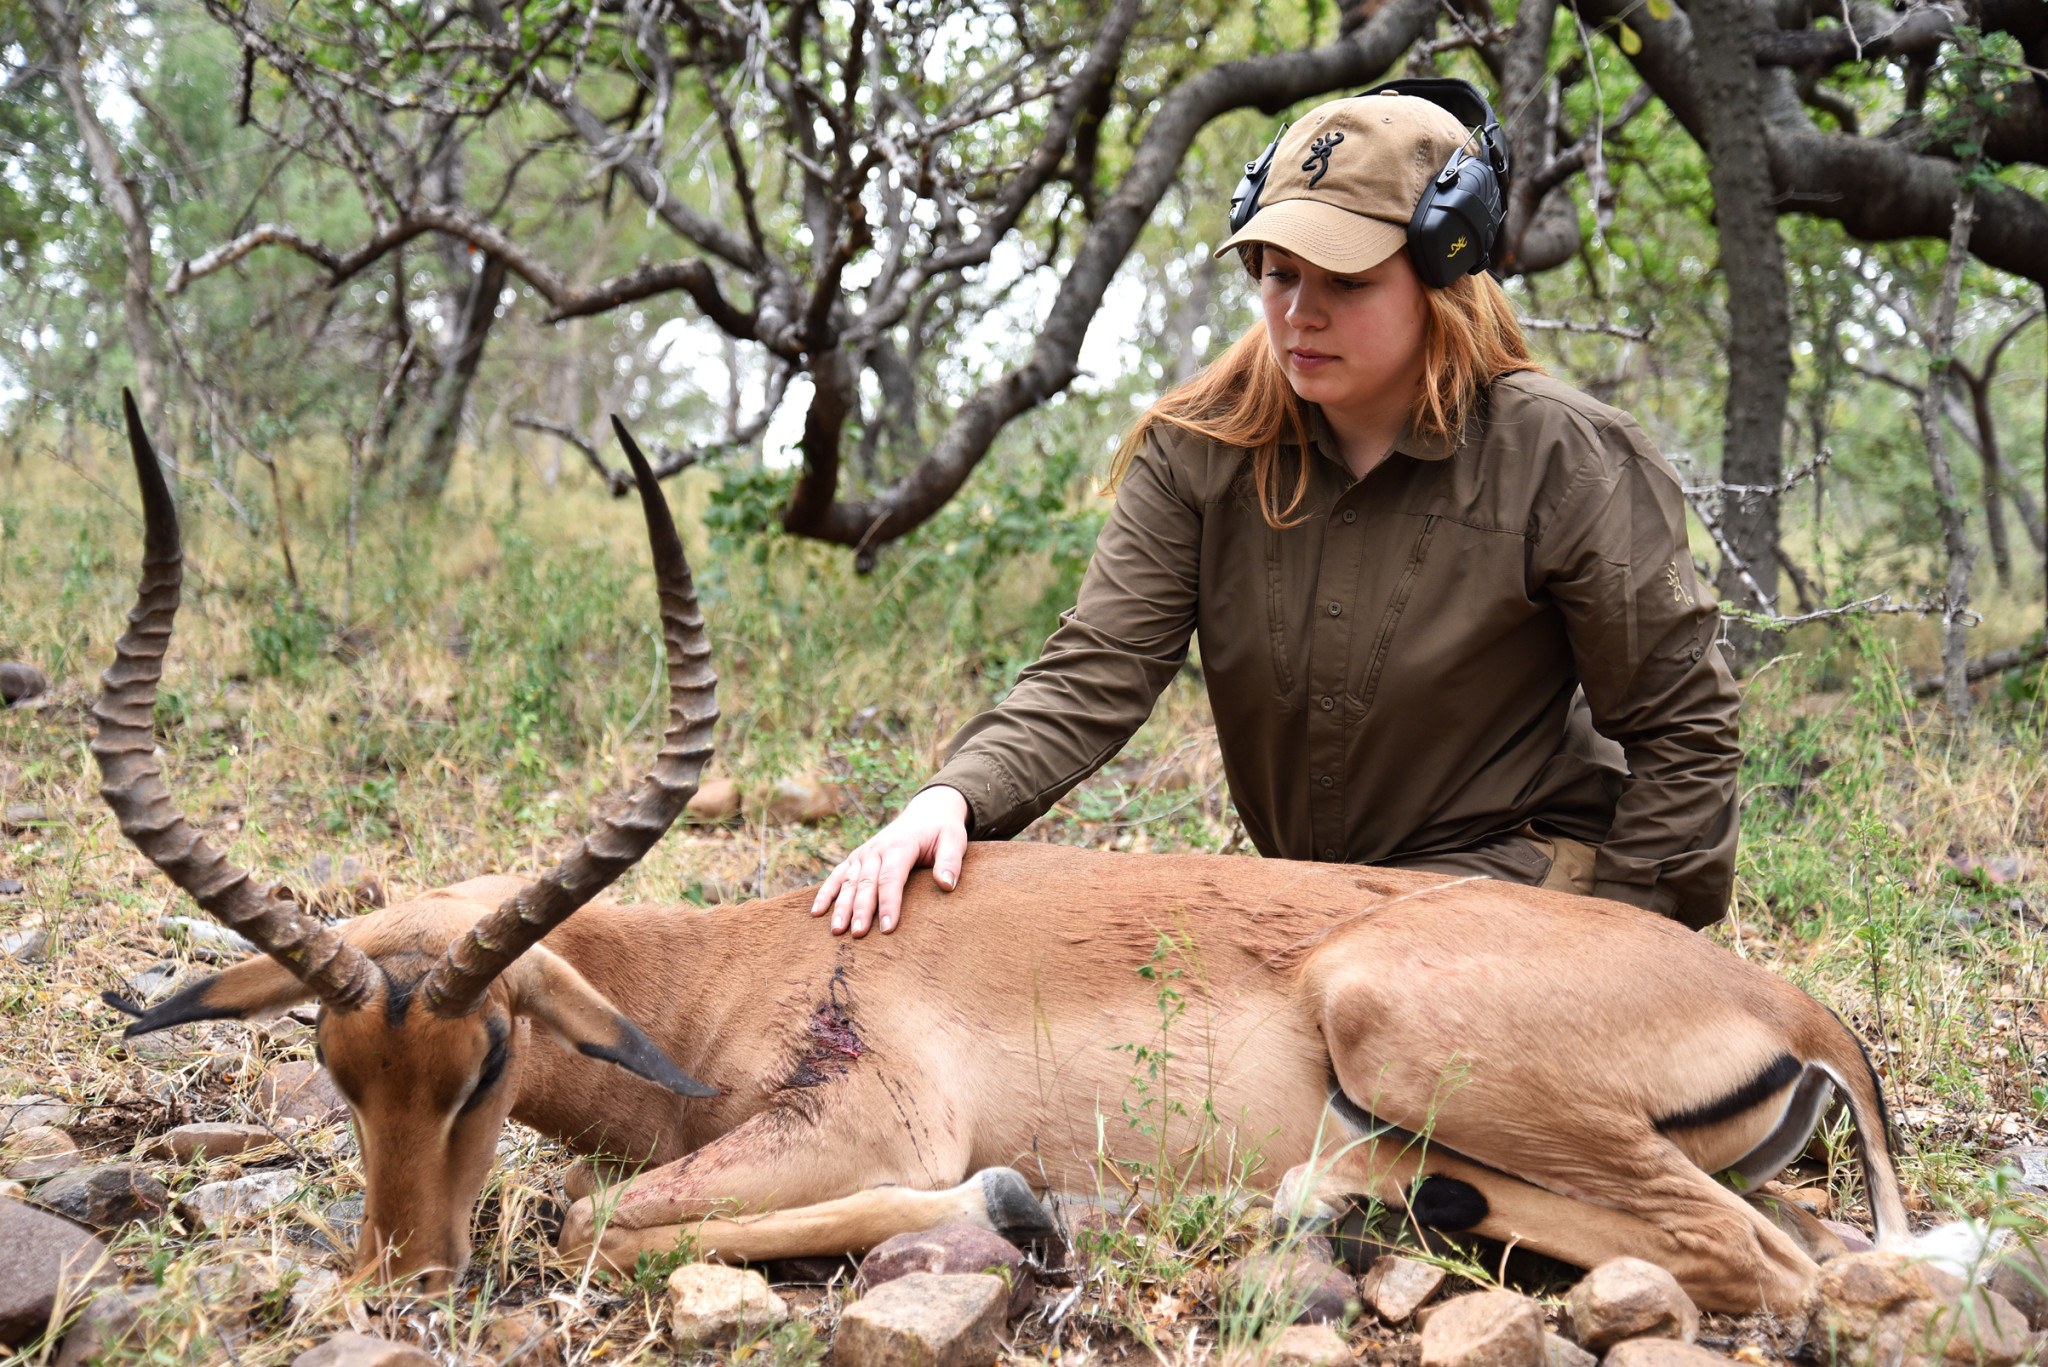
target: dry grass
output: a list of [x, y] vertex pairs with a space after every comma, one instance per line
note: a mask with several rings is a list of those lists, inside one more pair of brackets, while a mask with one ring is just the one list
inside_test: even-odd
[[[429, 524], [372, 508], [351, 557], [331, 489], [289, 505], [305, 600], [279, 581], [270, 526], [247, 530], [204, 506], [189, 519], [194, 568], [161, 709], [163, 752], [179, 800], [244, 862], [336, 899], [366, 876], [396, 897], [482, 872], [537, 869], [577, 831], [591, 800], [638, 770], [656, 745], [652, 598], [633, 507], [565, 490], [520, 506], [461, 481], [454, 508]], [[1988, 1212], [1987, 1161], [2004, 1146], [2039, 1141], [2047, 1096], [2048, 775], [2039, 677], [1994, 685], [1966, 750], [1900, 688], [1898, 649], [1926, 651], [1918, 629], [1903, 637], [1813, 638], [1749, 686], [1746, 842], [1737, 915], [1713, 934], [1834, 1003], [1883, 1059], [1917, 1204]], [[0, 838], [0, 876], [24, 887], [0, 900], [0, 935], [47, 932], [42, 956], [0, 963], [0, 1093], [48, 1093], [81, 1108], [74, 1134], [105, 1158], [135, 1156], [148, 1137], [189, 1119], [254, 1119], [254, 1083], [273, 1062], [310, 1056], [305, 1025], [192, 1027], [127, 1046], [98, 992], [207, 967], [157, 921], [186, 910], [111, 827], [86, 746], [93, 684], [132, 592], [136, 531], [121, 465], [102, 456], [73, 471], [36, 458], [0, 468], [0, 655], [37, 661], [57, 679], [39, 706], [0, 714], [0, 786], [15, 822]], [[694, 541], [723, 681], [719, 768], [755, 790], [799, 774], [837, 779], [851, 799], [840, 821], [678, 829], [617, 890], [625, 900], [724, 900], [805, 885], [908, 795], [945, 737], [1029, 659], [1076, 567], [1065, 557], [980, 558], [952, 532], [912, 545], [871, 580], [855, 580], [836, 553], [738, 537]], [[174, 1191], [283, 1163], [302, 1180], [292, 1200], [223, 1235], [164, 1221], [120, 1236], [119, 1263], [160, 1290], [134, 1361], [277, 1364], [347, 1323], [424, 1343], [451, 1363], [504, 1356], [507, 1315], [532, 1313], [539, 1362], [669, 1360], [656, 1270], [626, 1283], [553, 1258], [565, 1154], [527, 1131], [510, 1130], [478, 1219], [476, 1265], [460, 1294], [423, 1306], [330, 1289], [317, 1269], [340, 1263], [312, 1237], [362, 1185], [347, 1126], [330, 1123], [229, 1163], [160, 1170]], [[1109, 1244], [1078, 1279], [1058, 1277], [1017, 1333], [1017, 1356], [1035, 1359], [1203, 1358], [1272, 1315], [1232, 1300], [1217, 1275], [1264, 1224], [1240, 1202], [1185, 1191]], [[1189, 674], [1118, 763], [1060, 805], [1032, 836], [1137, 849], [1235, 848], [1206, 702]], [[804, 1365], [822, 1354], [844, 1289], [798, 1292], [803, 1320], [723, 1356]], [[1854, 1219], [1859, 1196], [1840, 1136], [1800, 1172], [1812, 1192]], [[1373, 1361], [1412, 1363], [1415, 1337], [1360, 1324], [1353, 1345]], [[1717, 1343], [1769, 1342], [1763, 1326], [1719, 1324]], [[690, 483], [677, 500], [696, 523], [707, 491]]]

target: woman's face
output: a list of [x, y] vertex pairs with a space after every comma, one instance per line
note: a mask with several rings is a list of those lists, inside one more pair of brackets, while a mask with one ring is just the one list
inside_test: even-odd
[[1424, 290], [1404, 250], [1362, 273], [1336, 275], [1269, 245], [1264, 248], [1260, 294], [1271, 346], [1279, 365], [1300, 398], [1343, 413], [1407, 415], [1423, 376]]

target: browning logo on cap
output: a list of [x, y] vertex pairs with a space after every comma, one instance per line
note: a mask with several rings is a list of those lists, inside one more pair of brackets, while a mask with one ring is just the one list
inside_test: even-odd
[[1308, 159], [1304, 161], [1301, 169], [1305, 172], [1314, 170], [1307, 186], [1313, 188], [1328, 171], [1330, 155], [1336, 146], [1345, 139], [1342, 131], [1333, 131], [1317, 136], [1312, 142]]

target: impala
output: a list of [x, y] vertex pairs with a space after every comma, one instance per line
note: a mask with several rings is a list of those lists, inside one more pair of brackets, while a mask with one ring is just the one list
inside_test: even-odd
[[[141, 1011], [128, 1035], [206, 1019], [251, 1018], [317, 1000], [316, 1048], [350, 1106], [368, 1185], [357, 1267], [432, 1291], [466, 1266], [471, 1212], [508, 1118], [640, 1174], [571, 1208], [561, 1245], [621, 1268], [685, 1241], [728, 1261], [859, 1251], [895, 1233], [966, 1219], [1023, 1240], [1049, 1233], [1038, 1192], [1097, 1192], [1107, 1163], [1128, 1174], [1191, 1152], [1195, 1179], [1245, 1178], [1316, 1216], [1361, 1193], [1392, 1205], [1424, 1227], [1507, 1240], [1585, 1267], [1627, 1253], [1663, 1264], [1705, 1309], [1793, 1308], [1839, 1243], [1809, 1218], [1769, 1213], [1740, 1196], [1800, 1154], [1831, 1097], [1854, 1116], [1879, 1236], [1894, 1243], [1907, 1233], [1879, 1084], [1853, 1034], [1805, 993], [1663, 918], [1617, 903], [1493, 882], [1360, 867], [1207, 856], [1132, 856], [1028, 844], [974, 846], [958, 892], [914, 881], [902, 932], [860, 941], [828, 937], [808, 915], [809, 891], [725, 907], [588, 905], [662, 836], [696, 789], [716, 716], [708, 646], [685, 557], [658, 483], [621, 425], [652, 541], [671, 687], [666, 743], [632, 800], [540, 878], [481, 877], [330, 927], [216, 852], [171, 804], [155, 761], [151, 711], [180, 591], [181, 554], [174, 506], [131, 400], [126, 410], [147, 525], [142, 586], [96, 711], [103, 794], [130, 840], [193, 899], [264, 952]], [[1161, 1016], [1161, 982], [1180, 995], [1180, 1013]]]

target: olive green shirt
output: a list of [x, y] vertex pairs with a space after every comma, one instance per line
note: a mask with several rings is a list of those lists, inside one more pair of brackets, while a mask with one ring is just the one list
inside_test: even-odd
[[[1306, 410], [1313, 457], [1301, 524], [1276, 530], [1261, 515], [1245, 452], [1171, 427], [1155, 427], [1126, 474], [1073, 608], [1004, 701], [962, 728], [934, 780], [966, 795], [976, 839], [1016, 835], [1126, 744], [1184, 660], [1195, 632], [1231, 795], [1252, 841], [1264, 856], [1380, 864], [1462, 849], [1529, 827], [1598, 845], [1595, 892], [1702, 926], [1722, 915], [1730, 896], [1735, 852], [1738, 692], [1716, 640], [1719, 609], [1695, 579], [1679, 479], [1632, 418], [1539, 373], [1516, 373], [1490, 385], [1456, 449], [1407, 436], [1362, 481], [1351, 476], [1318, 409]], [[1291, 493], [1299, 448], [1284, 447], [1275, 470]]]

